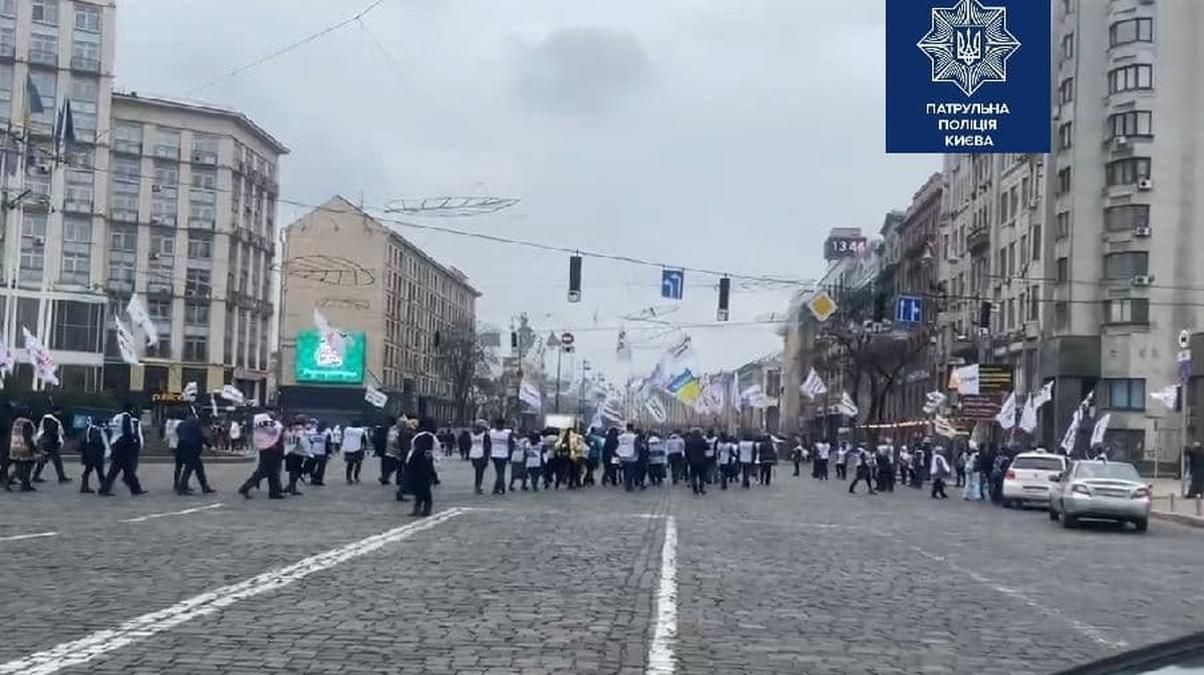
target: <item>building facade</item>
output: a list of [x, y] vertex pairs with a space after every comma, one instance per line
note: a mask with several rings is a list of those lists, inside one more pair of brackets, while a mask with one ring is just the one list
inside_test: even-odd
[[277, 245], [278, 162], [287, 149], [241, 113], [221, 108], [116, 92], [112, 99], [112, 142], [108, 189], [105, 285], [110, 297], [110, 315], [122, 310], [131, 293], [142, 295], [159, 334], [158, 344], [149, 347], [140, 367], [122, 364], [112, 329], [106, 342], [105, 388], [149, 392], [179, 392], [189, 382], [197, 381], [200, 392], [216, 391], [229, 382], [239, 387], [247, 398], [266, 402], [272, 350], [270, 325], [275, 312], [272, 281]]
[[[476, 299], [480, 296], [461, 271], [441, 263], [342, 197], [335, 197], [285, 228], [282, 282], [280, 385], [282, 406], [315, 409], [327, 404], [358, 411], [362, 406], [364, 384], [372, 384], [395, 396], [404, 412], [448, 421], [453, 413], [452, 384], [439, 354], [440, 337], [456, 330], [474, 330]], [[365, 335], [363, 379], [343, 386], [297, 381], [297, 334], [313, 327], [313, 310], [319, 309], [333, 326], [345, 331], [362, 331]]]
[[1119, 455], [1136, 460], [1155, 445], [1176, 448], [1181, 444], [1177, 415], [1150, 403], [1149, 392], [1177, 382], [1177, 335], [1183, 330], [1198, 331], [1204, 292], [1204, 269], [1197, 260], [1204, 247], [1204, 206], [1197, 197], [1204, 188], [1204, 175], [1196, 167], [1204, 145], [1204, 128], [1199, 124], [1204, 56], [1197, 47], [1204, 30], [1204, 6], [1195, 2], [1177, 2], [1060, 0], [1054, 4], [1054, 77], [1056, 106], [1053, 124], [1054, 148], [1046, 181], [1046, 230], [1044, 237], [1042, 308], [1046, 337], [1040, 355], [1041, 374], [1058, 381], [1045, 428], [1047, 442], [1053, 441], [1085, 394], [1093, 390], [1098, 413], [1112, 413], [1107, 440]]
[[[179, 393], [186, 382], [195, 381], [203, 393], [237, 381], [250, 397], [264, 397], [269, 353], [270, 288], [278, 159], [288, 150], [239, 112], [112, 92], [117, 20], [113, 3], [95, 0], [0, 0], [0, 119], [4, 119], [3, 222], [3, 336], [9, 345], [22, 346], [22, 327], [42, 337], [57, 361], [62, 389], [83, 392]], [[134, 292], [142, 296], [160, 335], [136, 367], [121, 361], [115, 342], [112, 322]], [[69, 101], [75, 138], [56, 144], [55, 122]], [[20, 363], [10, 386], [20, 389], [35, 385], [29, 365]], [[244, 268], [248, 285], [238, 286]]]

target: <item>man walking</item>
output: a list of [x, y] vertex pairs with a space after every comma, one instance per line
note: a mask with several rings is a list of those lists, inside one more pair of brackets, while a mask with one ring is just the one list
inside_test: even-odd
[[493, 491], [493, 495], [504, 495], [506, 491], [505, 474], [508, 461], [515, 448], [512, 430], [505, 428], [505, 420], [499, 416], [494, 422], [494, 428], [489, 432], [490, 448], [490, 457], [495, 473], [495, 481]]
[[251, 499], [250, 490], [263, 479], [268, 479], [269, 499], [284, 499], [280, 473], [284, 455], [282, 426], [267, 413], [258, 413], [253, 418], [254, 431], [252, 435], [254, 444], [258, 452], [258, 463], [256, 469], [237, 491], [245, 498]]
[[105, 473], [104, 466], [106, 452], [109, 448], [108, 436], [103, 429], [95, 424], [92, 418], [88, 416], [83, 436], [80, 443], [81, 464], [83, 468], [81, 479], [80, 494], [91, 494], [95, 492], [89, 485], [90, 477], [94, 472], [98, 483], [102, 485]]
[[705, 495], [706, 479], [708, 468], [708, 454], [709, 444], [698, 429], [693, 429], [685, 442], [685, 456], [689, 469], [691, 487], [695, 495]]
[[119, 473], [133, 496], [145, 494], [136, 473], [144, 438], [140, 419], [134, 415], [135, 408], [132, 403], [126, 403], [123, 411], [112, 419], [110, 425], [110, 445], [112, 454], [108, 471], [98, 493], [101, 496], [113, 496], [112, 489], [114, 483]]
[[179, 424], [176, 429], [178, 448], [178, 455], [183, 463], [183, 467], [176, 488], [177, 493], [181, 495], [192, 494], [192, 490], [189, 486], [190, 480], [194, 472], [204, 494], [210, 494], [215, 492], [208, 482], [202, 459], [203, 450], [207, 447], [212, 447], [204, 431], [204, 426], [196, 413], [192, 412], [188, 417]]
[[848, 490], [849, 494], [854, 494], [856, 486], [861, 482], [864, 481], [866, 485], [868, 494], [873, 495], [875, 491], [872, 484], [870, 467], [871, 459], [867, 450], [863, 447], [856, 450], [852, 453], [852, 460], [854, 463], [855, 477]]
[[68, 483], [72, 480], [65, 475], [61, 454], [64, 443], [64, 431], [60, 418], [62, 411], [57, 409], [44, 415], [40, 421], [36, 439], [41, 455], [36, 464], [32, 480], [35, 484], [45, 482], [41, 475], [48, 460], [53, 464], [59, 483]]

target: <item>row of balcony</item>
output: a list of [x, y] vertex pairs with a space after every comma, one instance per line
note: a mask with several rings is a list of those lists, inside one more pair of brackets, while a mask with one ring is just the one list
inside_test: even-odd
[[234, 304], [236, 307], [269, 316], [273, 314], [274, 308], [273, 303], [267, 300], [257, 299], [252, 295], [247, 293], [236, 291], [229, 291], [227, 294], [227, 302]]
[[[30, 49], [27, 58], [28, 63], [32, 65], [58, 68], [60, 60], [59, 55], [56, 51], [41, 49]], [[101, 73], [101, 63], [99, 59], [81, 56], [72, 56], [68, 62], [70, 70], [96, 75]], [[10, 43], [0, 43], [0, 62], [11, 62], [16, 60], [16, 46]]]

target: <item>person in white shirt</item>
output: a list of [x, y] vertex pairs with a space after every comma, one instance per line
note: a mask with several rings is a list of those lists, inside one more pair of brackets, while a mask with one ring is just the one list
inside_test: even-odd
[[868, 493], [872, 495], [876, 493], [873, 487], [871, 465], [871, 455], [863, 446], [851, 452], [851, 457], [846, 454], [846, 460], [851, 459], [854, 465], [855, 477], [849, 488], [848, 492], [851, 494], [855, 493], [855, 488], [859, 483], [864, 481], [866, 485]]
[[756, 444], [751, 435], [747, 435], [738, 443], [738, 448], [741, 476], [741, 484], [743, 488], [750, 488], [750, 479], [753, 473], [753, 467], [755, 462], [756, 448]]
[[686, 480], [685, 460], [684, 456], [685, 446], [685, 441], [678, 431], [673, 431], [665, 442], [667, 456], [671, 475], [671, 481], [673, 485], [677, 485], [679, 480], [684, 481]]
[[836, 475], [839, 480], [847, 480], [847, 466], [849, 450], [846, 444], [842, 442], [837, 450], [836, 465]]
[[626, 430], [618, 436], [618, 447], [616, 452], [623, 474], [623, 481], [624, 487], [627, 492], [633, 491], [638, 477], [636, 467], [638, 459], [636, 445], [638, 435], [635, 431], [633, 426], [629, 424]]
[[239, 451], [243, 449], [242, 436], [242, 430], [241, 426], [237, 420], [232, 420], [229, 427], [228, 436], [230, 443], [230, 451]]
[[738, 471], [738, 444], [734, 438], [724, 434], [721, 438], [718, 448], [718, 458], [721, 490], [726, 490], [729, 482], [735, 482]]
[[522, 491], [528, 491], [526, 467], [526, 453], [530, 440], [528, 436], [519, 434], [514, 448], [510, 454], [510, 468], [509, 489], [512, 493], [515, 489], [515, 484], [516, 480], [520, 482]]
[[346, 478], [347, 484], [360, 484], [360, 475], [367, 442], [367, 432], [358, 421], [343, 429], [336, 427], [334, 437], [338, 439], [341, 431], [341, 445], [344, 455], [346, 470]]
[[504, 495], [506, 491], [505, 475], [507, 463], [515, 446], [512, 430], [505, 428], [505, 421], [501, 418], [497, 418], [494, 423], [494, 428], [489, 431], [490, 447], [490, 456], [495, 472], [495, 482], [493, 490], [493, 495]]
[[543, 457], [544, 451], [542, 438], [538, 432], [531, 432], [527, 439], [525, 461], [525, 469], [527, 476], [527, 481], [530, 483], [532, 491], [539, 491], [539, 483], [543, 466]]
[[483, 494], [482, 484], [485, 470], [489, 462], [487, 455], [489, 439], [487, 431], [487, 424], [482, 420], [478, 420], [469, 434], [470, 442], [468, 457], [474, 469], [474, 488], [475, 494]]
[[829, 474], [830, 444], [826, 442], [816, 442], [815, 477], [820, 480], [829, 480]]
[[933, 482], [931, 490], [931, 498], [948, 499], [947, 494], [945, 492], [945, 482], [951, 472], [949, 464], [945, 457], [943, 448], [937, 447], [932, 454], [931, 464], [929, 472]]

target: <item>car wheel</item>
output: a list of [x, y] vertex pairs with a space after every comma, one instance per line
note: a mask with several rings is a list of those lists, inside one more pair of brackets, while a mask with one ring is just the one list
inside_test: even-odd
[[1134, 521], [1137, 532], [1145, 533], [1148, 529], [1148, 518], [1142, 518]]
[[1051, 506], [1048, 511], [1049, 520], [1056, 522], [1058, 519], [1058, 514]]

